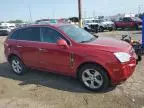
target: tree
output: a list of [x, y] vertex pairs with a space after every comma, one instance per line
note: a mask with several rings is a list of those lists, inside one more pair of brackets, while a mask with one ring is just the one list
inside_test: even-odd
[[69, 20], [71, 20], [73, 22], [79, 22], [79, 18], [77, 17], [70, 17]]
[[15, 24], [24, 23], [22, 22], [24, 21], [20, 20], [16, 19], [18, 20], [11, 20], [7, 22], [10, 23], [17, 23]]
[[4, 22], [2, 21], [0, 21], [0, 24]]
[[141, 14], [137, 14], [136, 17], [138, 17], [142, 19], [144, 17], [144, 13], [139, 13]]

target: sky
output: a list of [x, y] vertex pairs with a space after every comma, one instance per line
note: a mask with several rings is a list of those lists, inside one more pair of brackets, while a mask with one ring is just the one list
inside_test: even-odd
[[[10, 20], [21, 19], [26, 21], [30, 20], [30, 18], [29, 7], [30, 7], [32, 19], [34, 21], [38, 19], [45, 18], [65, 18], [74, 16], [78, 16], [78, 5], [77, 7], [78, 0], [0, 0], [0, 21], [5, 21]], [[88, 17], [90, 17], [94, 15], [98, 16], [102, 15], [107, 16], [115, 15], [119, 13], [138, 13], [138, 11], [143, 12], [144, 12], [144, 0], [82, 0], [82, 10], [83, 16]]]

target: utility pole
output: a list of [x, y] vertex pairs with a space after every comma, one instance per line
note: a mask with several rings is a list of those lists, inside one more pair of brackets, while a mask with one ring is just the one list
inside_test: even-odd
[[82, 5], [81, 0], [78, 0], [78, 6], [79, 18], [79, 26], [82, 27]]
[[32, 24], [32, 18], [30, 6], [28, 5], [30, 18]]
[[141, 10], [141, 6], [139, 4], [138, 6], [138, 15], [139, 15]]

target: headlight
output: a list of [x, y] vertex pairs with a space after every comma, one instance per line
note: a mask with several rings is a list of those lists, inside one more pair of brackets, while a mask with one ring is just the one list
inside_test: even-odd
[[118, 53], [114, 53], [114, 54], [118, 60], [122, 63], [130, 61], [130, 57], [131, 57], [128, 53], [122, 52], [116, 52]]

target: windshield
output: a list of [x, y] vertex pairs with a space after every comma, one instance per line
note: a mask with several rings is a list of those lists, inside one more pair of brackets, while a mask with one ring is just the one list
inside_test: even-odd
[[94, 23], [100, 23], [100, 20], [93, 20]]
[[143, 21], [141, 19], [137, 17], [136, 17], [131, 18], [135, 21]]
[[93, 23], [93, 20], [85, 20], [85, 23]]
[[60, 29], [64, 31], [70, 38], [77, 42], [82, 42], [80, 43], [91, 41], [96, 38], [96, 37], [86, 31], [82, 29], [77, 26], [73, 25], [64, 25], [66, 26], [61, 26]]

